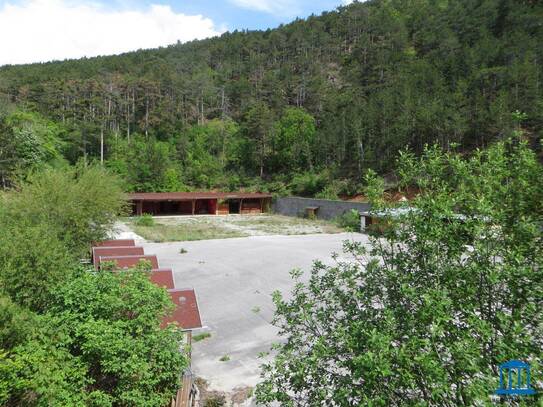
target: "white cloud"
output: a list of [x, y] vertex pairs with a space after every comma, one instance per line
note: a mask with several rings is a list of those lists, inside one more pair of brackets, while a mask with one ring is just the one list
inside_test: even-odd
[[268, 13], [273, 14], [280, 16], [293, 16], [301, 12], [300, 7], [295, 0], [229, 0], [233, 3], [240, 7], [244, 8]]
[[211, 19], [198, 15], [187, 15], [174, 12], [169, 6], [153, 5], [144, 10], [113, 10], [90, 1], [44, 0], [27, 0], [19, 4], [5, 4], [0, 10], [0, 65], [25, 63], [114, 54], [142, 48], [152, 48], [177, 42], [204, 38], [220, 34], [225, 28], [217, 28]]

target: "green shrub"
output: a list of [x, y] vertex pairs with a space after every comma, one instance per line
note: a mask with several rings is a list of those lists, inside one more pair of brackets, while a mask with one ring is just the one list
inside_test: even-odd
[[[475, 406], [492, 405], [488, 395], [499, 383], [497, 369], [500, 364], [519, 355], [539, 370], [543, 363], [543, 301], [541, 222], [543, 211], [543, 167], [538, 157], [522, 139], [513, 139], [496, 143], [469, 156], [441, 150], [435, 147], [425, 149], [422, 155], [406, 152], [399, 155], [399, 185], [420, 188], [420, 193], [408, 203], [413, 210], [399, 212], [385, 220], [401, 227], [385, 228], [380, 239], [370, 238], [368, 242], [344, 241], [344, 256], [334, 255], [335, 262], [329, 265], [316, 261], [310, 273], [300, 270], [293, 270], [293, 292], [284, 296], [277, 291], [274, 295], [275, 308], [274, 325], [282, 333], [281, 342], [273, 347], [274, 360], [262, 366], [263, 381], [257, 386], [257, 403], [262, 404], [296, 405], [299, 400], [310, 400], [310, 405], [452, 405]], [[391, 205], [384, 194], [384, 181], [367, 176], [367, 194], [375, 212], [388, 211]], [[519, 405], [539, 405], [535, 399], [516, 400]], [[466, 246], [466, 235], [472, 243]]]
[[336, 184], [332, 183], [332, 184], [325, 186], [325, 188], [321, 191], [316, 194], [315, 193], [315, 198], [323, 199], [336, 200], [338, 199], [338, 189]]
[[146, 213], [136, 218], [135, 223], [138, 226], [148, 226], [146, 227], [154, 226], [155, 223], [153, 218], [151, 214], [148, 214]]
[[357, 185], [351, 181], [345, 179], [339, 180], [337, 179], [330, 182], [319, 192], [315, 196], [316, 198], [325, 199], [337, 199], [341, 196], [351, 196], [356, 194], [358, 189]]
[[[115, 178], [109, 179], [106, 171], [96, 167], [77, 167], [69, 170], [49, 170], [34, 174], [12, 191], [0, 194], [0, 405], [65, 406], [83, 406], [140, 405], [161, 407], [168, 404], [179, 385], [179, 377], [187, 364], [185, 353], [179, 349], [184, 334], [172, 325], [163, 330], [160, 326], [164, 315], [172, 311], [173, 305], [166, 292], [152, 283], [143, 271], [127, 271], [122, 273], [96, 272], [78, 265], [79, 256], [88, 254], [91, 243], [106, 236], [125, 204], [120, 188]], [[136, 268], [142, 270], [150, 267], [141, 265]]]
[[294, 176], [291, 182], [291, 188], [294, 194], [302, 196], [313, 196], [323, 190], [326, 185], [328, 177], [324, 174], [318, 174], [311, 172], [306, 172]]
[[112, 175], [101, 167], [94, 167], [90, 166], [58, 170], [50, 169], [35, 173], [29, 176], [26, 181], [17, 185], [16, 192], [7, 193], [5, 201], [5, 211], [11, 223], [18, 223], [28, 225], [42, 224], [61, 241], [74, 256], [80, 258], [86, 255], [92, 242], [104, 239], [113, 226], [119, 214], [123, 214], [126, 210], [126, 202], [123, 195], [120, 179]]
[[335, 223], [340, 227], [353, 232], [360, 230], [360, 215], [358, 211], [354, 209], [345, 212], [341, 215], [335, 218]]

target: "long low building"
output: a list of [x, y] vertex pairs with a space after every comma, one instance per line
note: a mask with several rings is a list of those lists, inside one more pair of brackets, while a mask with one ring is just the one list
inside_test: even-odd
[[271, 203], [272, 195], [265, 193], [239, 193], [211, 192], [166, 192], [162, 193], [132, 193], [128, 194], [128, 198], [132, 205], [132, 213], [137, 216], [147, 213], [153, 215], [193, 215], [204, 214], [213, 215], [236, 214], [256, 214], [268, 211]]

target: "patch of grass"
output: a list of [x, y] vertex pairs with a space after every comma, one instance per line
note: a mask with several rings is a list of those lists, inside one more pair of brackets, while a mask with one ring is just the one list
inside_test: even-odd
[[230, 360], [231, 359], [229, 355], [223, 355], [219, 360], [219, 361], [224, 362], [226, 362]]
[[192, 337], [192, 339], [194, 342], [198, 342], [208, 338], [211, 337], [211, 333], [207, 332], [202, 333], [198, 334], [197, 334]]
[[226, 217], [221, 216], [213, 217], [201, 217], [153, 218], [154, 224], [150, 226], [141, 225], [138, 218], [132, 219], [131, 224], [132, 229], [147, 240], [156, 242], [185, 241], [242, 237], [253, 235], [298, 235], [320, 233], [338, 233], [346, 230], [338, 224], [320, 219], [310, 219], [271, 214], [254, 216], [249, 215]]
[[155, 223], [153, 218], [152, 215], [146, 213], [134, 219], [134, 221], [135, 225], [140, 226], [150, 227], [154, 225]]
[[179, 241], [188, 241], [212, 239], [217, 239], [248, 236], [241, 232], [227, 228], [223, 226], [209, 222], [195, 222], [180, 224], [164, 224], [161, 220], [157, 220], [153, 226], [142, 226], [135, 223], [133, 228], [136, 233], [148, 240], [156, 242]]
[[252, 308], [252, 312], [255, 313], [259, 313], [261, 309], [260, 308], [259, 306], [255, 306]]
[[342, 231], [342, 228], [331, 222], [323, 220], [284, 216], [280, 215], [262, 215], [258, 217], [236, 218], [228, 222], [241, 228], [245, 228], [268, 234], [272, 234], [295, 235], [313, 233], [338, 233]]
[[189, 252], [184, 248], [180, 248], [179, 253], [180, 254], [184, 254]]
[[213, 394], [208, 397], [204, 402], [204, 407], [221, 407], [226, 405], [226, 400], [224, 395], [220, 394]]

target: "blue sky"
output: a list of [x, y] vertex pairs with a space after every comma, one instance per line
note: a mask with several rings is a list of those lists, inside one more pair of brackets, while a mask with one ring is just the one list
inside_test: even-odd
[[142, 48], [150, 48], [218, 35], [226, 31], [248, 29], [263, 29], [275, 27], [282, 23], [287, 23], [298, 17], [305, 17], [334, 9], [351, 0], [146, 0], [0, 0], [0, 65], [38, 62], [104, 55], [110, 55]]
[[342, 0], [225, 0], [221, 1], [215, 0], [176, 0], [174, 1], [156, 1], [152, 2], [146, 1], [132, 1], [118, 2], [119, 5], [136, 4], [140, 7], [152, 4], [163, 4], [170, 5], [175, 11], [188, 14], [200, 14], [210, 18], [218, 24], [223, 25], [229, 30], [238, 29], [263, 29], [275, 27], [282, 23], [287, 23], [298, 17], [306, 17], [312, 14], [319, 14], [324, 11], [332, 10], [342, 4]]

